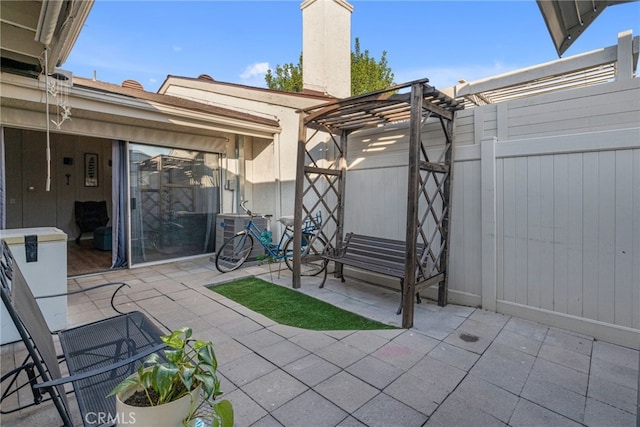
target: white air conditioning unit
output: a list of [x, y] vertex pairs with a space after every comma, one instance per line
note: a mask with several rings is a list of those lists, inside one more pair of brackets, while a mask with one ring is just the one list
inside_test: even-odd
[[[217, 215], [216, 234], [216, 252], [220, 249], [225, 242], [239, 232], [245, 229], [250, 217], [245, 214], [222, 213]], [[253, 248], [248, 260], [256, 260], [258, 256], [263, 255], [265, 252], [264, 247], [254, 238]], [[267, 228], [267, 219], [257, 216], [253, 220], [260, 230]]]

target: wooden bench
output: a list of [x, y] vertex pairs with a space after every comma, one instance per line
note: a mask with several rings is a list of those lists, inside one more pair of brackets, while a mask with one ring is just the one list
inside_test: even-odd
[[[323, 258], [328, 262], [333, 260], [337, 265], [336, 270], [344, 283], [344, 277], [342, 273], [342, 266], [346, 265], [360, 269], [400, 279], [401, 295], [401, 302], [396, 314], [400, 314], [402, 310], [402, 296], [404, 284], [406, 246], [404, 241], [394, 240], [351, 233], [348, 233], [341, 249], [333, 253], [324, 254]], [[417, 252], [418, 259], [422, 259], [425, 249], [425, 245], [418, 245]], [[320, 286], [322, 288], [326, 280], [327, 271], [325, 267], [325, 275]], [[421, 300], [418, 292], [416, 292], [416, 300], [419, 304]]]
[[[6, 242], [0, 240], [0, 287], [2, 300], [27, 350], [28, 356], [21, 365], [2, 375], [2, 393], [0, 409], [1, 414], [10, 413], [48, 401], [53, 402], [65, 426], [74, 426], [65, 385], [72, 384], [84, 426], [113, 425], [119, 419], [115, 409], [115, 396], [107, 397], [110, 391], [125, 378], [135, 372], [149, 354], [157, 352], [165, 348], [160, 337], [165, 334], [141, 312], [120, 313], [114, 305], [115, 293], [127, 284], [121, 283], [109, 283], [66, 294], [68, 295], [107, 286], [119, 285], [111, 299], [111, 306], [119, 315], [88, 324], [56, 332], [63, 355], [57, 356], [53, 336], [36, 301]], [[7, 409], [8, 397], [30, 386], [34, 402]], [[52, 419], [50, 425], [59, 424]], [[63, 376], [65, 368], [69, 375]], [[43, 298], [61, 296], [51, 295]]]

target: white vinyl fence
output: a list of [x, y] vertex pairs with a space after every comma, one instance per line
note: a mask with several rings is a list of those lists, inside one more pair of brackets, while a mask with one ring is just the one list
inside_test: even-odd
[[483, 139], [480, 146], [460, 147], [454, 181], [453, 221], [450, 274], [450, 300], [574, 330], [637, 348], [640, 318], [640, 128], [556, 137], [545, 137], [535, 140], [498, 142], [495, 137]]
[[[449, 302], [475, 306], [579, 332], [636, 349], [640, 346], [640, 78], [621, 78], [609, 83], [517, 99], [461, 111], [456, 118], [456, 144], [452, 200], [452, 226], [449, 273]], [[362, 133], [361, 148], [350, 145], [345, 230], [403, 239], [406, 207], [406, 129], [398, 128]], [[426, 124], [422, 138], [427, 141], [433, 127], [439, 124]], [[428, 289], [427, 295], [435, 298], [435, 289]], [[438, 140], [429, 142], [437, 152]], [[629, 34], [624, 42], [631, 47]]]

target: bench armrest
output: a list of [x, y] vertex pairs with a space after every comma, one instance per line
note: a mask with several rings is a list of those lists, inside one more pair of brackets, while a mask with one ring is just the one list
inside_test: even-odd
[[110, 282], [98, 285], [87, 288], [69, 292], [49, 295], [45, 295], [34, 297], [36, 300], [41, 299], [52, 298], [77, 294], [105, 287], [114, 286], [119, 285], [117, 289], [112, 294], [110, 303], [114, 311], [120, 314], [124, 314], [115, 307], [114, 302], [115, 297], [118, 292], [125, 286], [130, 288], [131, 286], [124, 282]]
[[146, 357], [151, 354], [166, 348], [166, 344], [162, 343], [128, 358], [113, 364], [89, 371], [44, 382], [33, 385], [34, 389], [44, 388], [44, 389], [91, 377], [97, 375], [112, 371], [119, 368], [127, 365], [142, 358]]

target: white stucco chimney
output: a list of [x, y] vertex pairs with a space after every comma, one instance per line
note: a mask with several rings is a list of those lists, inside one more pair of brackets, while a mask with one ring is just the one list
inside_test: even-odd
[[344, 0], [306, 0], [301, 3], [303, 40], [302, 46], [303, 60], [303, 89], [318, 91], [340, 98], [351, 96], [351, 39], [350, 22], [353, 6]]

